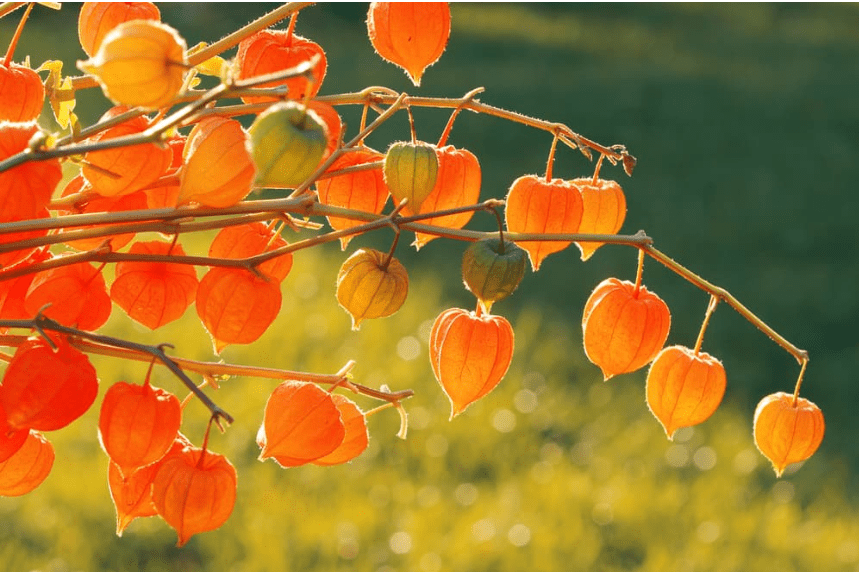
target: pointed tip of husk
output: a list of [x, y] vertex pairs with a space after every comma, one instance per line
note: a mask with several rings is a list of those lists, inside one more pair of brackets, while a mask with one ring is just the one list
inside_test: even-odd
[[347, 236], [345, 237], [341, 237], [340, 240], [341, 247], [341, 251], [346, 251], [348, 245], [352, 238], [352, 236]]

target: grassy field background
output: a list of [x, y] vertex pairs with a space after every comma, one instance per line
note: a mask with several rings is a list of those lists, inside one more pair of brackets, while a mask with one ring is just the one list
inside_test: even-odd
[[[648, 231], [658, 248], [738, 297], [744, 304], [812, 357], [802, 392], [826, 413], [827, 435], [816, 457], [778, 480], [752, 442], [751, 419], [757, 401], [771, 391], [791, 391], [799, 368], [791, 357], [727, 307], [717, 309], [704, 348], [724, 361], [729, 379], [725, 403], [707, 423], [668, 442], [644, 403], [644, 371], [603, 383], [598, 369], [586, 361], [581, 344], [581, 310], [591, 289], [605, 277], [634, 278], [636, 252], [608, 245], [583, 265], [575, 247], [553, 256], [496, 310], [510, 319], [517, 334], [513, 367], [497, 390], [454, 421], [427, 363], [427, 328], [442, 309], [473, 304], [458, 275], [462, 244], [435, 241], [416, 254], [403, 244], [397, 252], [412, 276], [409, 299], [397, 315], [350, 332], [348, 316], [334, 303], [334, 279], [344, 256], [334, 245], [299, 253], [283, 288], [285, 308], [273, 326], [255, 345], [225, 349], [225, 361], [328, 373], [354, 357], [358, 382], [412, 389], [409, 439], [398, 441], [394, 413], [372, 417], [370, 450], [347, 467], [283, 469], [258, 462], [254, 437], [272, 381], [230, 380], [215, 396], [238, 422], [211, 443], [239, 469], [239, 498], [234, 515], [220, 530], [197, 536], [180, 550], [169, 527], [154, 519], [136, 522], [118, 539], [106, 483], [107, 461], [96, 442], [96, 408], [70, 427], [50, 435], [58, 454], [53, 472], [41, 487], [26, 497], [0, 500], [0, 569], [12, 571], [255, 570], [439, 570], [859, 571], [857, 407], [859, 253], [856, 248], [859, 133], [859, 9], [852, 5], [455, 4], [448, 50], [415, 89], [400, 70], [376, 57], [366, 37], [366, 5], [314, 6], [303, 11], [295, 31], [322, 44], [330, 60], [322, 95], [382, 85], [414, 94], [455, 97], [482, 85], [481, 101], [561, 123], [602, 144], [623, 143], [640, 161], [632, 179], [613, 166], [602, 173], [624, 185], [629, 207], [624, 232]], [[546, 133], [466, 113], [458, 119], [449, 143], [474, 151], [483, 167], [482, 197], [502, 197], [517, 176], [543, 171], [551, 139]], [[59, 13], [37, 7], [15, 56], [36, 64], [62, 56], [69, 71], [84, 55], [76, 39], [77, 5], [67, 3]], [[263, 5], [171, 4], [162, 6], [163, 19], [183, 33], [189, 44], [217, 39], [270, 8]], [[643, 280], [669, 304], [673, 318], [669, 344], [693, 344], [708, 296], [650, 261]], [[183, 320], [152, 335], [116, 312], [106, 331], [150, 342], [173, 342], [179, 355], [214, 360], [207, 336], [192, 310]], [[113, 381], [143, 379], [145, 366], [97, 359], [103, 391]], [[588, 175], [594, 167], [581, 155], [564, 148], [556, 158], [555, 175], [569, 178]], [[448, 112], [417, 109], [415, 113], [419, 138], [436, 141]], [[408, 133], [404, 114], [367, 140], [380, 150]], [[78, 110], [85, 123], [93, 122], [109, 104], [93, 90], [81, 96]], [[199, 443], [205, 418], [202, 407], [192, 404], [183, 431]], [[353, 246], [388, 247], [390, 231], [353, 240]], [[178, 383], [161, 370], [154, 383], [178, 392]], [[0, 38], [11, 38], [15, 17], [0, 20]], [[341, 110], [353, 135], [359, 109]], [[471, 228], [491, 229], [491, 217], [476, 217]]]

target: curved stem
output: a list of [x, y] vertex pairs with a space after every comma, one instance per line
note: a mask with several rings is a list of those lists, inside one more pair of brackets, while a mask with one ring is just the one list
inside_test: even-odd
[[795, 387], [793, 395], [792, 404], [793, 407], [796, 407], [799, 393], [808, 362], [808, 358], [801, 361], [801, 367]]
[[3, 65], [8, 68], [12, 60], [13, 55], [18, 42], [23, 31], [24, 26], [35, 3], [30, 1], [19, 23], [7, 49]]
[[643, 271], [644, 253], [644, 249], [639, 249], [638, 256], [638, 261], [633, 295], [636, 299], [638, 297], [641, 286]]
[[705, 315], [694, 349], [694, 355], [698, 357], [703, 341], [704, 335], [708, 325], [711, 316], [719, 301], [718, 297], [711, 295], [710, 300]]

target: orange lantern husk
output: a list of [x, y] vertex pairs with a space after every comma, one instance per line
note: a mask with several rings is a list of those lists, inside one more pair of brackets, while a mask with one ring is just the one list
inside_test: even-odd
[[223, 456], [197, 447], [187, 447], [178, 454], [167, 458], [160, 466], [153, 481], [152, 498], [158, 513], [178, 534], [177, 546], [182, 547], [193, 535], [219, 528], [229, 518], [235, 505], [237, 485], [236, 468]]
[[344, 396], [337, 394], [332, 394], [332, 399], [341, 415], [341, 419], [344, 425], [345, 433], [342, 443], [332, 452], [311, 462], [321, 466], [327, 466], [345, 463], [350, 461], [361, 454], [368, 447], [369, 439], [365, 415], [356, 404]]
[[124, 478], [116, 462], [110, 461], [108, 468], [108, 484], [117, 515], [117, 522], [116, 533], [119, 537], [135, 518], [154, 516], [158, 514], [153, 502], [151, 494], [152, 483], [160, 465], [156, 463], [136, 470]]
[[[550, 233], [561, 234], [578, 233], [582, 219], [583, 207], [581, 192], [573, 182], [560, 179], [547, 180], [537, 175], [528, 175], [519, 178], [512, 184], [507, 196], [505, 211], [507, 228], [510, 232], [523, 233]], [[536, 273], [546, 256], [564, 249], [571, 243], [562, 241], [522, 241], [516, 243], [528, 252], [532, 267]]]
[[257, 340], [272, 323], [280, 311], [282, 300], [280, 287], [278, 283], [257, 276], [244, 269], [232, 268], [213, 268], [201, 279], [196, 296], [196, 307], [198, 315], [212, 338], [216, 353], [220, 353], [228, 344], [247, 344]]
[[821, 444], [825, 431], [825, 423], [823, 415], [818, 406], [806, 399], [782, 392], [778, 392], [765, 397], [759, 403], [754, 414], [754, 439], [757, 447], [772, 463], [776, 473], [779, 478], [788, 465], [806, 460], [813, 455]]
[[[470, 151], [447, 145], [436, 150], [439, 162], [439, 166], [435, 186], [421, 205], [421, 211], [426, 213], [471, 205], [478, 202], [481, 185], [481, 170], [478, 160]], [[420, 223], [454, 229], [461, 229], [472, 219], [473, 211], [420, 220]], [[414, 245], [418, 250], [438, 235], [416, 232]]]
[[667, 306], [659, 297], [642, 286], [638, 290], [632, 282], [608, 278], [596, 287], [586, 303], [582, 320], [584, 349], [589, 360], [600, 367], [606, 381], [616, 375], [636, 371], [654, 359], [666, 341], [670, 326], [670, 312]]
[[7, 65], [0, 61], [0, 121], [21, 122], [36, 121], [39, 117], [43, 107], [45, 96], [45, 90], [41, 78], [34, 70], [11, 62]]
[[648, 406], [653, 414], [662, 424], [668, 438], [672, 439], [675, 431], [680, 428], [696, 425], [708, 419], [720, 405], [726, 389], [726, 377], [724, 368], [719, 360], [703, 352], [695, 352], [687, 347], [673, 346], [662, 350], [653, 361], [649, 370], [646, 383], [646, 398]]
[[[88, 152], [81, 170], [82, 175], [97, 193], [105, 197], [111, 197], [129, 194], [150, 186], [167, 172], [172, 162], [173, 154], [169, 147], [150, 142], [136, 145]], [[144, 116], [139, 116], [108, 128], [87, 140], [92, 143], [140, 133], [150, 127], [150, 120]], [[128, 110], [126, 106], [117, 106], [105, 113], [100, 120], [110, 119]]]
[[[288, 242], [271, 226], [258, 221], [248, 224], [225, 227], [218, 233], [210, 246], [208, 255], [213, 258], [244, 259], [287, 246]], [[279, 283], [284, 280], [292, 268], [293, 258], [291, 253], [287, 253], [257, 265], [257, 270], [265, 276]]]
[[256, 168], [252, 157], [249, 137], [238, 121], [220, 116], [203, 118], [194, 128], [188, 138], [183, 150], [185, 163], [181, 171], [180, 187], [178, 199], [178, 204], [198, 203], [205, 206], [223, 208], [236, 204], [250, 193], [256, 173]]
[[435, 319], [430, 336], [430, 361], [435, 376], [451, 404], [451, 419], [463, 412], [468, 406], [484, 396], [497, 386], [506, 373], [512, 360], [514, 345], [514, 335], [512, 327], [505, 318], [485, 313], [480, 315], [461, 309], [453, 308], [443, 312]]
[[30, 316], [35, 316], [40, 312], [62, 324], [94, 332], [108, 321], [112, 308], [111, 302], [101, 268], [84, 262], [49, 269], [36, 274], [28, 290], [25, 300], [25, 309]]
[[[618, 182], [603, 179], [583, 178], [578, 178], [571, 181], [580, 189], [583, 203], [583, 210], [581, 222], [577, 232], [592, 234], [616, 234], [621, 228], [626, 215], [626, 203], [625, 196]], [[583, 262], [588, 260], [598, 248], [604, 244], [599, 242], [577, 242]]]
[[[299, 101], [314, 97], [323, 83], [327, 67], [325, 52], [319, 44], [295, 34], [291, 30], [262, 30], [240, 42], [235, 60], [239, 73], [239, 79], [246, 79], [285, 70], [317, 57], [318, 61], [313, 68], [313, 82], [302, 76], [262, 84], [256, 87], [269, 88], [284, 85], [288, 88], [287, 98]], [[242, 96], [244, 103], [262, 103], [278, 101], [278, 98], [269, 96]]]
[[272, 458], [284, 468], [299, 466], [321, 458], [334, 452], [343, 442], [346, 432], [340, 411], [329, 393], [312, 383], [295, 381], [285, 381], [276, 387], [268, 399], [265, 410], [264, 419], [257, 436], [257, 442], [261, 449], [259, 460]]
[[[0, 173], [0, 222], [9, 222], [34, 218], [41, 218], [46, 211], [55, 189], [62, 179], [62, 169], [58, 159], [51, 159], [44, 161], [30, 161]], [[18, 123], [0, 122], [0, 161], [28, 149], [29, 141], [41, 130], [35, 122]]]
[[97, 53], [103, 39], [110, 31], [120, 24], [132, 20], [153, 20], [160, 21], [160, 10], [152, 2], [84, 2], [81, 6], [78, 21], [78, 34], [82, 49], [91, 57]]
[[0, 463], [0, 496], [19, 496], [29, 493], [40, 485], [47, 477], [51, 470], [55, 456], [51, 443], [40, 433], [30, 430], [24, 443], [17, 452], [4, 461]]
[[87, 356], [70, 345], [64, 336], [51, 336], [55, 349], [42, 338], [29, 339], [18, 347], [7, 367], [0, 385], [0, 403], [6, 412], [8, 426], [14, 429], [30, 428], [40, 431], [51, 431], [65, 427], [85, 413], [95, 400], [98, 392], [98, 381], [96, 373]]
[[[375, 214], [381, 213], [388, 199], [389, 192], [384, 180], [382, 168], [359, 171], [318, 179], [315, 183], [319, 200], [322, 204], [352, 209]], [[355, 166], [384, 160], [384, 155], [372, 150], [358, 150], [342, 154], [327, 170], [331, 172]], [[363, 222], [344, 218], [329, 216], [327, 221], [333, 230], [345, 230], [359, 225]], [[343, 251], [353, 237], [351, 235], [340, 238]]]
[[181, 423], [181, 407], [177, 397], [162, 389], [153, 387], [147, 382], [142, 385], [118, 382], [110, 387], [103, 398], [99, 419], [99, 440], [107, 454], [118, 467], [123, 477], [127, 477], [137, 469], [156, 462], [166, 454], [177, 437]]
[[[115, 278], [110, 291], [110, 298], [135, 321], [153, 330], [180, 318], [195, 300], [198, 282], [194, 268], [189, 265], [165, 262], [149, 262], [123, 261], [116, 264], [115, 271]], [[159, 241], [135, 242], [128, 252], [136, 254], [185, 256], [185, 252], [180, 245]]]
[[447, 44], [450, 33], [450, 10], [447, 2], [413, 2], [407, 3], [385, 2], [373, 2], [370, 6], [367, 21], [369, 38], [376, 52], [384, 59], [404, 69], [415, 86], [419, 86], [422, 76], [426, 69], [440, 58]]

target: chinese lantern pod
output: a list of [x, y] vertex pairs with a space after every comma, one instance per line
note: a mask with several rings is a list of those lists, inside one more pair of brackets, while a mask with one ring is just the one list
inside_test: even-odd
[[[153, 143], [145, 143], [137, 145], [87, 152], [81, 171], [82, 175], [98, 194], [107, 197], [130, 194], [149, 186], [167, 172], [173, 160], [173, 154], [170, 148]], [[150, 121], [144, 116], [139, 116], [104, 130], [87, 141], [94, 142], [140, 133], [150, 127]], [[125, 112], [128, 108], [124, 106], [117, 106], [105, 113], [100, 120], [106, 120]]]
[[439, 162], [435, 146], [418, 140], [417, 142], [395, 142], [389, 148], [385, 156], [383, 172], [385, 183], [393, 198], [395, 203], [399, 204], [403, 199], [408, 199], [405, 211], [415, 214], [420, 213], [422, 204], [432, 191], [437, 181]]
[[122, 382], [117, 382], [109, 388], [103, 399], [99, 419], [99, 438], [102, 446], [112, 461], [116, 463], [122, 475], [127, 477], [138, 468], [154, 463], [163, 457], [174, 443], [181, 424], [181, 407], [177, 397], [163, 389], [152, 387], [148, 382], [141, 385]]
[[450, 10], [447, 2], [412, 2], [408, 3], [386, 2], [373, 2], [370, 7], [367, 21], [369, 38], [375, 50], [383, 59], [404, 69], [415, 86], [419, 86], [424, 70], [437, 61], [446, 47], [450, 33]]
[[391, 257], [385, 267], [388, 254], [372, 249], [359, 249], [344, 262], [338, 274], [336, 286], [336, 294], [338, 302], [352, 317], [352, 330], [358, 330], [363, 320], [390, 316], [398, 311], [405, 301], [408, 293], [408, 273], [399, 261]]
[[[577, 178], [571, 182], [578, 186], [582, 195], [583, 209], [581, 223], [577, 232], [592, 234], [615, 234], [621, 229], [626, 213], [626, 202], [624, 194], [619, 184], [614, 181], [599, 179], [595, 182], [592, 178]], [[577, 242], [583, 262], [588, 260], [597, 249], [605, 243], [595, 242]]]
[[[153, 330], [180, 318], [195, 300], [198, 282], [194, 268], [188, 265], [163, 262], [149, 262], [123, 261], [115, 265], [115, 278], [110, 291], [110, 298], [135, 321]], [[135, 242], [128, 252], [132, 254], [169, 255], [180, 256], [186, 254], [180, 245], [159, 241]]]
[[339, 394], [332, 394], [332, 399], [340, 412], [345, 431], [345, 435], [341, 444], [333, 451], [327, 455], [313, 461], [313, 464], [324, 466], [340, 464], [350, 461], [359, 455], [367, 448], [369, 440], [365, 415], [354, 402]]
[[55, 456], [52, 445], [46, 438], [36, 431], [29, 431], [24, 443], [18, 451], [0, 464], [0, 496], [10, 497], [23, 495], [29, 493], [41, 484], [51, 471]]
[[[381, 213], [387, 201], [389, 194], [381, 168], [358, 171], [320, 179], [315, 182], [319, 201], [323, 204], [377, 214]], [[332, 171], [384, 160], [383, 154], [371, 150], [358, 150], [340, 155], [327, 170]], [[342, 230], [363, 224], [362, 222], [344, 218], [329, 216], [327, 221], [333, 230]], [[352, 236], [341, 237], [341, 246], [344, 251]]]
[[[312, 71], [314, 77], [312, 81], [303, 76], [265, 83], [256, 87], [269, 88], [285, 85], [289, 89], [286, 97], [292, 100], [301, 101], [315, 96], [322, 84], [327, 70], [327, 59], [324, 51], [319, 44], [288, 31], [276, 30], [262, 30], [240, 42], [235, 60], [238, 71], [239, 79], [247, 79], [286, 70], [308, 61], [314, 57], [319, 58]], [[255, 103], [276, 102], [279, 98], [268, 96], [241, 96], [244, 103]]]
[[451, 403], [451, 419], [461, 413], [470, 405], [493, 390], [505, 375], [511, 363], [514, 345], [514, 334], [511, 326], [505, 318], [484, 313], [480, 316], [462, 309], [454, 308], [442, 312], [434, 322], [430, 336], [430, 361], [435, 376]]
[[[287, 246], [287, 243], [280, 234], [275, 233], [274, 228], [261, 222], [248, 223], [223, 228], [216, 236], [209, 248], [209, 256], [215, 258], [241, 259], [250, 257]], [[290, 252], [267, 261], [257, 266], [257, 270], [267, 277], [281, 283], [292, 269], [293, 258]]]
[[582, 322], [584, 349], [589, 360], [600, 367], [606, 381], [616, 375], [636, 371], [654, 359], [664, 345], [670, 328], [670, 312], [666, 304], [655, 294], [649, 291], [642, 285], [637, 293], [633, 283], [610, 278], [600, 283], [595, 289], [586, 303]]
[[691, 349], [680, 346], [672, 346], [661, 351], [654, 360], [648, 373], [646, 384], [646, 396], [648, 407], [663, 426], [669, 439], [673, 438], [674, 433], [677, 429], [702, 423], [714, 413], [720, 404], [725, 393], [726, 383], [725, 371], [720, 361], [706, 353], [700, 352], [696, 355]]
[[[571, 181], [556, 179], [547, 182], [544, 176], [528, 175], [519, 178], [512, 184], [506, 199], [505, 215], [507, 228], [510, 232], [523, 233], [544, 233], [567, 234], [579, 232], [583, 209], [583, 203], [580, 189]], [[571, 243], [563, 241], [521, 241], [516, 243], [527, 251], [534, 271], [538, 271], [542, 262], [548, 255], [565, 249]]]
[[43, 107], [45, 96], [45, 90], [41, 79], [35, 71], [27, 67], [12, 63], [8, 65], [0, 62], [0, 121], [19, 122], [27, 122], [36, 120], [40, 115]]
[[149, 2], [84, 2], [81, 6], [78, 24], [78, 33], [81, 45], [84, 51], [91, 57], [96, 54], [106, 34], [121, 23], [132, 20], [153, 20], [160, 21], [160, 12], [156, 5]]
[[472, 243], [467, 247], [462, 260], [462, 274], [465, 285], [478, 299], [488, 313], [493, 303], [509, 296], [518, 286], [524, 276], [527, 260], [527, 253], [511, 241], [502, 241], [498, 238], [487, 238]]
[[0, 462], [4, 461], [10, 457], [22, 447], [26, 439], [29, 432], [28, 428], [19, 429], [15, 429], [9, 426], [5, 409], [0, 402]]
[[172, 27], [155, 20], [132, 20], [118, 25], [105, 36], [95, 56], [84, 62], [79, 62], [77, 67], [96, 78], [107, 96], [116, 104], [154, 109], [168, 106], [182, 89], [187, 65], [185, 40]]
[[223, 208], [234, 205], [243, 199], [250, 193], [256, 173], [256, 169], [252, 155], [249, 136], [242, 128], [240, 122], [229, 118], [216, 116], [203, 119], [194, 128], [187, 139], [183, 152], [185, 163], [181, 171], [179, 195], [176, 202], [181, 205], [195, 203], [210, 207]]
[[[136, 191], [130, 194], [113, 197], [103, 197], [97, 194], [92, 194], [81, 202], [77, 202], [67, 210], [58, 210], [58, 216], [99, 212], [103, 213], [133, 210], [145, 210], [147, 206], [147, 197], [143, 191]], [[77, 250], [85, 251], [97, 248], [107, 241], [112, 251], [119, 251], [134, 239], [136, 233], [123, 233], [110, 235], [64, 241], [66, 245]], [[77, 175], [67, 183], [60, 195], [63, 198], [82, 193], [88, 194], [93, 190], [91, 185], [86, 182], [82, 175]], [[74, 229], [60, 229], [57, 233], [62, 234], [71, 230], [77, 230], [97, 227], [91, 225], [74, 227]]]
[[244, 269], [220, 267], [210, 269], [200, 282], [196, 298], [196, 307], [198, 315], [212, 338], [217, 354], [229, 344], [246, 344], [256, 341], [266, 330], [278, 315], [281, 307], [282, 297], [279, 284], [259, 277]]
[[306, 181], [319, 166], [328, 146], [328, 133], [325, 124], [314, 111], [304, 108], [297, 103], [290, 101], [272, 105], [255, 119], [249, 130], [252, 143], [253, 157], [257, 171], [255, 184], [259, 187], [286, 188], [296, 188]]
[[6, 412], [8, 425], [14, 429], [29, 428], [41, 431], [51, 431], [65, 427], [85, 413], [93, 403], [98, 392], [98, 381], [96, 372], [86, 355], [73, 347], [61, 336], [51, 336], [56, 348], [52, 348], [42, 337], [28, 340], [18, 347], [6, 369], [0, 389], [0, 403]]
[[272, 458], [284, 468], [299, 466], [321, 458], [334, 452], [343, 442], [346, 432], [340, 411], [329, 393], [312, 383], [293, 381], [286, 381], [278, 385], [269, 397], [265, 408], [264, 419], [257, 436], [257, 442], [261, 449], [259, 460]]
[[[55, 189], [62, 179], [62, 168], [57, 158], [44, 161], [30, 161], [7, 170], [0, 173], [0, 221], [5, 222], [35, 218], [41, 218], [48, 206]], [[29, 142], [41, 130], [34, 121], [23, 123], [0, 122], [0, 161], [27, 149]], [[25, 253], [19, 260], [27, 257]]]
[[759, 451], [772, 462], [776, 474], [780, 477], [788, 465], [806, 460], [813, 455], [821, 443], [825, 433], [825, 424], [822, 412], [815, 404], [804, 398], [797, 397], [795, 403], [793, 394], [779, 392], [765, 397], [759, 403], [754, 414], [754, 439]]
[[[25, 298], [36, 273], [30, 273], [0, 283], [0, 319], [28, 319], [33, 316], [25, 310]], [[19, 265], [21, 269], [47, 260], [52, 256], [47, 249], [38, 249]], [[0, 327], [0, 332], [4, 331]]]
[[[421, 210], [427, 213], [475, 204], [479, 199], [481, 183], [481, 171], [478, 159], [469, 151], [448, 145], [436, 149], [439, 165], [436, 182], [432, 190], [421, 205]], [[425, 224], [454, 229], [463, 228], [473, 217], [473, 210], [461, 213], [431, 218], [420, 221]], [[418, 250], [438, 235], [416, 232], [414, 245]]]
[[235, 468], [224, 456], [194, 447], [187, 447], [178, 454], [167, 459], [160, 465], [153, 482], [152, 498], [158, 513], [178, 534], [177, 546], [181, 547], [195, 534], [217, 529], [226, 522], [233, 510], [236, 498], [237, 480]]
[[61, 266], [38, 273], [32, 281], [25, 299], [25, 308], [30, 316], [35, 316], [40, 312], [62, 324], [90, 331], [95, 331], [106, 323], [110, 315], [112, 307], [106, 284], [100, 268], [85, 262], [65, 266]]
[[154, 516], [158, 514], [152, 499], [151, 490], [154, 478], [160, 465], [156, 463], [140, 468], [124, 478], [116, 462], [110, 461], [108, 468], [108, 484], [117, 515], [117, 524], [116, 533], [119, 537], [135, 518]]

